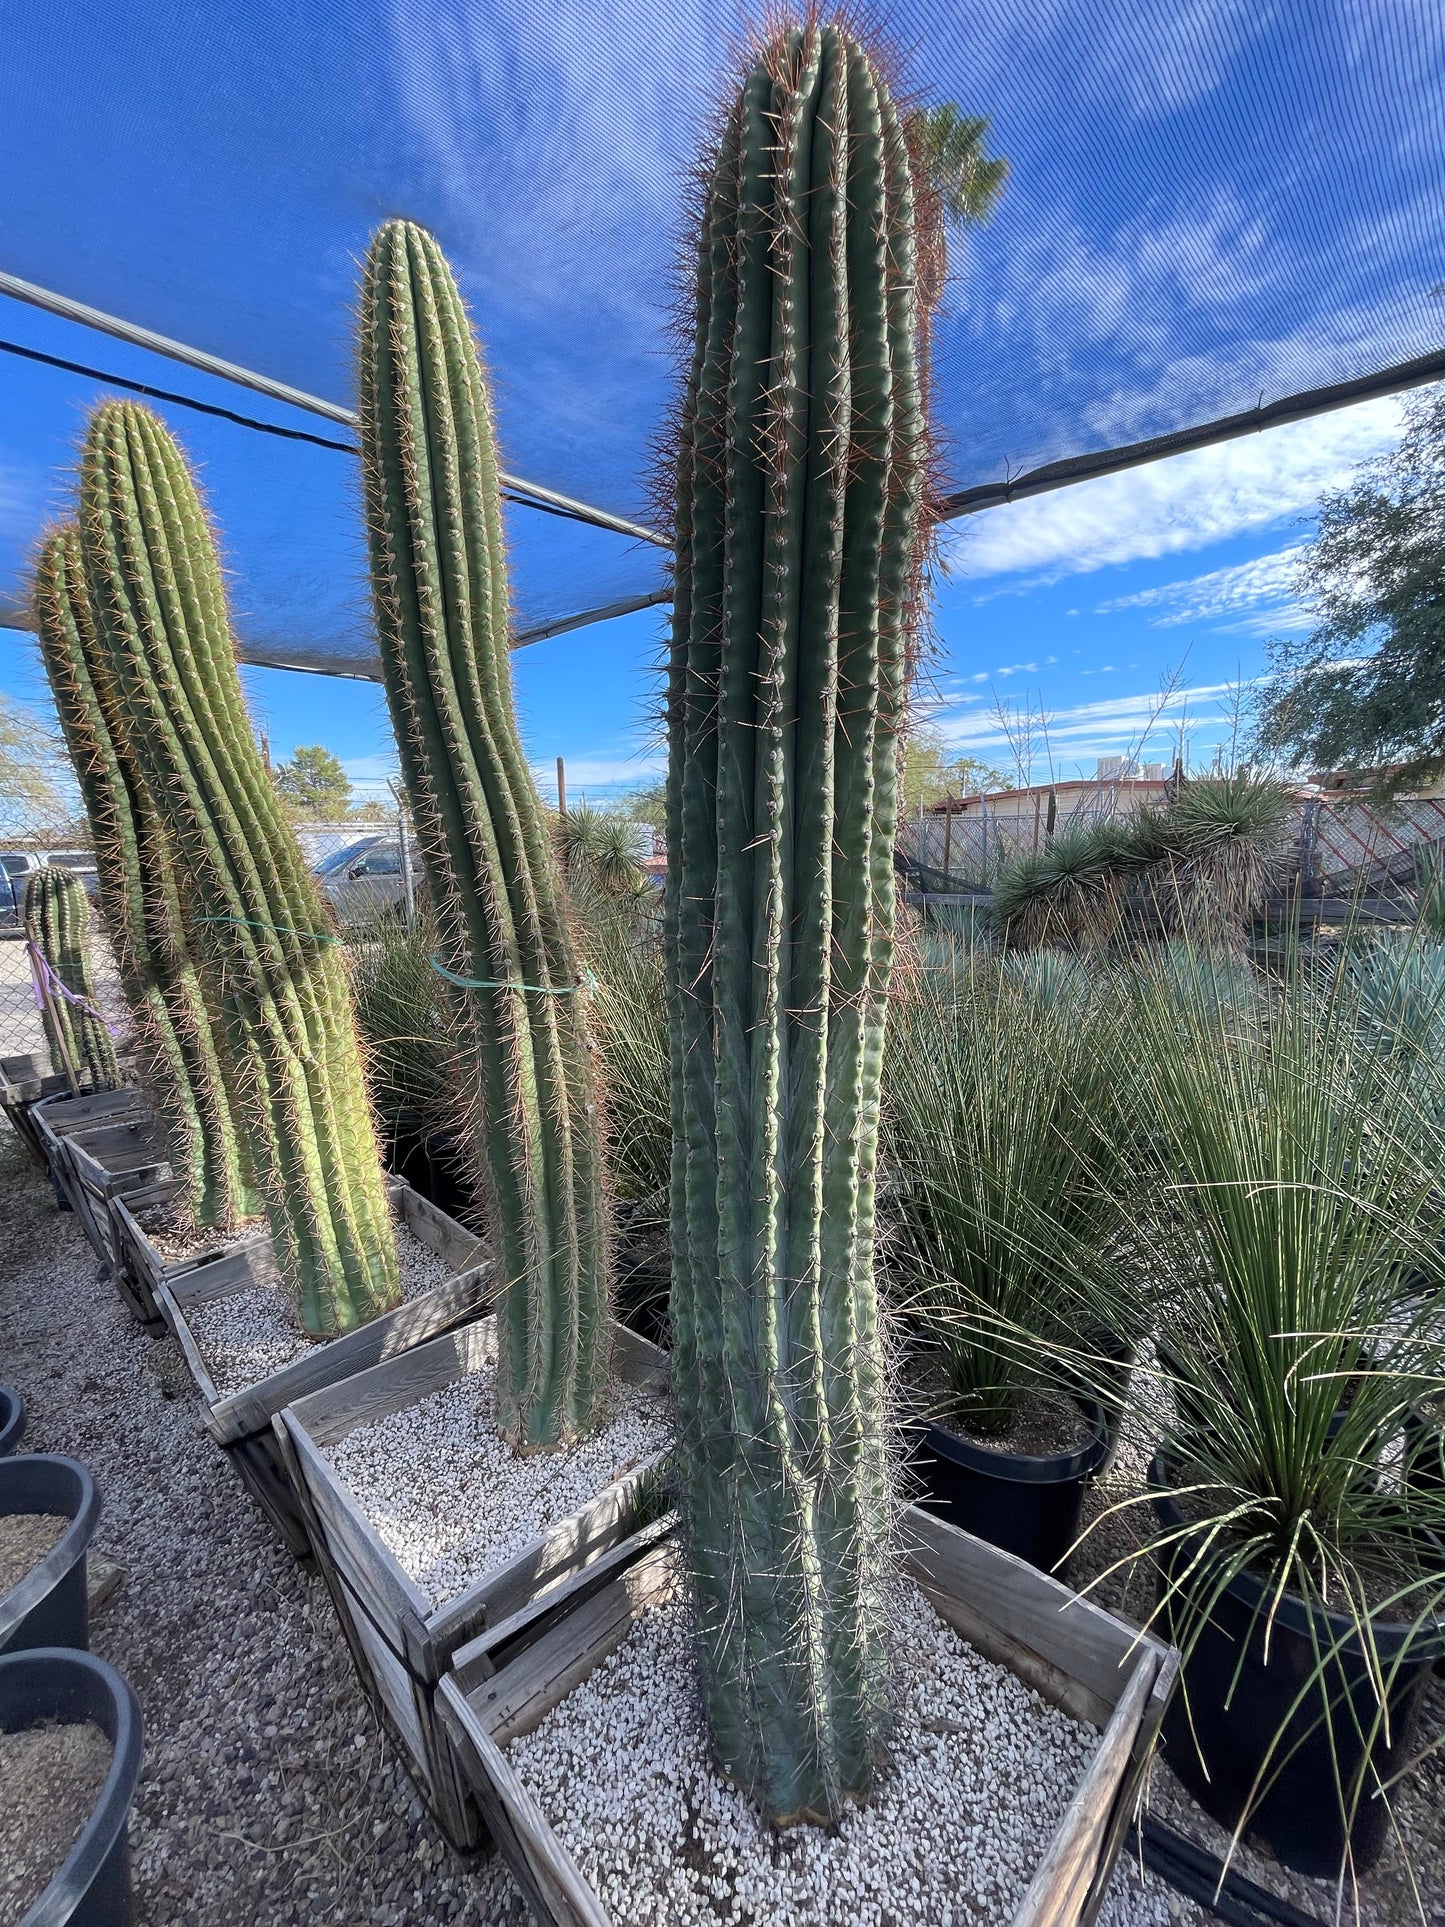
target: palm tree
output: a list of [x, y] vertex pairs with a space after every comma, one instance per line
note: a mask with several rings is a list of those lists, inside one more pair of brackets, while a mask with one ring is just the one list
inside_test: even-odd
[[947, 229], [951, 223], [962, 228], [980, 225], [993, 211], [1010, 171], [1007, 159], [986, 155], [983, 146], [991, 124], [988, 116], [965, 115], [953, 101], [913, 109], [906, 118], [906, 130], [913, 150], [937, 196], [937, 218], [932, 261], [926, 259], [924, 273], [931, 285], [921, 290], [931, 306], [947, 279]]

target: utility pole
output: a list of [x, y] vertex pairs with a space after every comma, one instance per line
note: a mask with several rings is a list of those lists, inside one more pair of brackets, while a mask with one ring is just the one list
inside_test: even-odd
[[556, 759], [556, 771], [557, 803], [559, 817], [565, 821], [567, 814], [565, 767], [563, 756], [558, 755]]

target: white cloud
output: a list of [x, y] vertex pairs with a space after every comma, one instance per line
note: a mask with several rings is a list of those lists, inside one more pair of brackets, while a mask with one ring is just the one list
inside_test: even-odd
[[1199, 547], [1308, 513], [1324, 492], [1344, 484], [1358, 464], [1393, 447], [1401, 431], [1401, 402], [1385, 398], [986, 511], [958, 527], [951, 550], [952, 562], [978, 578], [1027, 572], [1044, 581]]
[[1294, 580], [1304, 546], [1294, 545], [1244, 563], [1104, 601], [1097, 606], [1100, 614], [1135, 608], [1157, 611], [1151, 618], [1151, 627], [1173, 627], [1195, 622], [1221, 623], [1231, 629], [1271, 631], [1304, 626], [1309, 618], [1294, 594]]
[[[1232, 682], [1161, 694], [1157, 689], [1046, 712], [1046, 731], [1035, 730], [1036, 774], [1047, 765], [1044, 734], [1052, 748], [1056, 773], [1088, 765], [1099, 756], [1125, 752], [1162, 757], [1174, 749], [1181, 727], [1192, 734], [1195, 728], [1224, 733], [1239, 686]], [[1010, 734], [996, 716], [943, 714], [935, 719], [949, 747], [1007, 763], [1011, 752]]]

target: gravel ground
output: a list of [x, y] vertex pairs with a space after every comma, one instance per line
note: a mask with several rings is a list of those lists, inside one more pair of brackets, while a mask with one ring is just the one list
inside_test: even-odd
[[[225, 1397], [254, 1384], [311, 1351], [317, 1342], [300, 1329], [293, 1306], [281, 1283], [272, 1253], [267, 1252], [270, 1280], [219, 1299], [204, 1302], [185, 1312], [187, 1326], [199, 1347], [220, 1395]], [[408, 1227], [395, 1222], [402, 1302], [409, 1302], [446, 1280], [451, 1271], [442, 1259], [419, 1242]]]
[[440, 1606], [495, 1570], [618, 1479], [670, 1446], [673, 1429], [662, 1400], [631, 1386], [613, 1386], [618, 1406], [606, 1425], [563, 1453], [514, 1458], [495, 1427], [495, 1348], [490, 1361], [439, 1392], [354, 1429], [326, 1450], [333, 1466], [409, 1577]]
[[[1005, 1669], [981, 1657], [942, 1622], [917, 1586], [902, 1582], [894, 1603], [894, 1690], [899, 1748], [871, 1806], [848, 1813], [834, 1832], [800, 1827], [780, 1841], [759, 1823], [751, 1803], [713, 1771], [693, 1673], [691, 1613], [680, 1595], [641, 1614], [626, 1642], [530, 1734], [512, 1743], [508, 1755], [620, 1927], [707, 1927], [722, 1921], [745, 1927], [819, 1927], [844, 1919], [861, 1927], [993, 1927], [1010, 1919], [1097, 1743], [1097, 1734], [1047, 1705]], [[1125, 1879], [1105, 1907], [1104, 1927], [1169, 1922], [1168, 1903]], [[627, 1762], [627, 1779], [595, 1772], [598, 1758]]]
[[[500, 1862], [455, 1856], [425, 1812], [391, 1740], [369, 1711], [319, 1577], [298, 1568], [267, 1530], [206, 1431], [177, 1347], [139, 1332], [108, 1285], [96, 1283], [94, 1259], [72, 1219], [56, 1214], [48, 1185], [8, 1132], [0, 1131], [0, 1332], [5, 1333], [3, 1374], [27, 1399], [29, 1449], [66, 1452], [90, 1465], [105, 1499], [94, 1551], [124, 1567], [127, 1580], [92, 1625], [92, 1648], [123, 1671], [143, 1704], [146, 1746], [131, 1827], [139, 1927], [433, 1927], [522, 1927], [531, 1917]], [[1107, 1927], [1162, 1927], [1206, 1918], [1153, 1881], [1121, 1866], [1110, 1893]]]
[[139, 1927], [441, 1927], [522, 1927], [531, 1917], [500, 1862], [455, 1856], [421, 1806], [393, 1743], [369, 1711], [320, 1577], [300, 1570], [267, 1529], [206, 1432], [175, 1342], [150, 1340], [133, 1325], [110, 1285], [96, 1283], [94, 1258], [70, 1216], [56, 1216], [48, 1187], [8, 1131], [0, 1131], [0, 1332], [4, 1333], [3, 1376], [27, 1399], [27, 1448], [68, 1453], [91, 1467], [105, 1500], [94, 1549], [126, 1568], [126, 1582], [92, 1627], [92, 1648], [124, 1672], [143, 1705], [146, 1749], [131, 1826]]
[[[1310, 1879], [1287, 1870], [1247, 1838], [1236, 1851], [1231, 1865], [1258, 1884], [1324, 1922], [1334, 1922], [1338, 1903], [1344, 1919], [1366, 1927], [1436, 1927], [1445, 1922], [1445, 1758], [1437, 1752], [1403, 1779], [1394, 1797], [1400, 1837], [1388, 1844], [1379, 1866], [1354, 1891], [1338, 1894], [1334, 1882]], [[1093, 1528], [1070, 1564], [1069, 1581], [1112, 1611], [1136, 1624], [1145, 1622], [1154, 1608], [1154, 1571], [1149, 1561], [1140, 1560], [1112, 1573], [1107, 1570], [1139, 1547], [1153, 1518], [1151, 1509], [1126, 1504], [1147, 1492], [1147, 1470], [1161, 1429], [1160, 1392], [1148, 1369], [1134, 1373], [1132, 1408], [1125, 1415], [1118, 1457], [1108, 1477], [1087, 1494], [1084, 1521]], [[1200, 1808], [1160, 1756], [1152, 1770], [1150, 1807], [1157, 1816], [1221, 1859], [1229, 1853], [1230, 1835]], [[1445, 1681], [1436, 1676], [1428, 1687], [1417, 1733], [1417, 1745], [1445, 1730]], [[1215, 1917], [1182, 1901], [1180, 1920], [1202, 1927]]]

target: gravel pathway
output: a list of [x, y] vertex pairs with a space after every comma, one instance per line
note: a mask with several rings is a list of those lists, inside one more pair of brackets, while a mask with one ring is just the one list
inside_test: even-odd
[[[321, 1579], [298, 1568], [267, 1530], [207, 1432], [174, 1341], [149, 1339], [130, 1321], [111, 1286], [96, 1283], [94, 1258], [72, 1219], [56, 1214], [49, 1188], [8, 1131], [0, 1130], [0, 1330], [4, 1335], [3, 1375], [28, 1401], [28, 1449], [65, 1452], [89, 1464], [105, 1502], [93, 1549], [126, 1569], [125, 1584], [94, 1621], [91, 1646], [125, 1673], [143, 1705], [147, 1741], [131, 1828], [139, 1927], [433, 1927], [522, 1927], [532, 1918], [500, 1862], [455, 1856], [425, 1812], [390, 1738], [375, 1721], [354, 1674]], [[1165, 1927], [1205, 1919], [1155, 1882], [1121, 1866], [1103, 1920], [1106, 1927]]]
[[139, 1927], [436, 1927], [521, 1927], [532, 1918], [500, 1862], [457, 1857], [425, 1813], [389, 1736], [381, 1730], [361, 1692], [322, 1581], [298, 1568], [268, 1531], [206, 1431], [178, 1348], [139, 1333], [109, 1285], [96, 1284], [94, 1258], [71, 1217], [55, 1215], [50, 1191], [7, 1130], [0, 1135], [0, 1330], [4, 1335], [3, 1377], [27, 1399], [27, 1448], [65, 1452], [89, 1464], [105, 1502], [93, 1549], [125, 1567], [126, 1582], [92, 1627], [92, 1647], [126, 1675], [142, 1703], [147, 1742], [131, 1829]]

